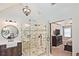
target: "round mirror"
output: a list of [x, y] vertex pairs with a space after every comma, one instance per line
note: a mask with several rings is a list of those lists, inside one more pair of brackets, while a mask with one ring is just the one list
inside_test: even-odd
[[6, 25], [8, 26], [4, 26], [1, 31], [2, 38], [3, 37], [6, 39], [13, 39], [17, 37], [19, 32], [16, 26], [10, 25]]

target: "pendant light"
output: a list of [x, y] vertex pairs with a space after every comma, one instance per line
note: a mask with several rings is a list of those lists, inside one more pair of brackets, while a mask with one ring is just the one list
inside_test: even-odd
[[25, 6], [23, 9], [23, 13], [27, 16], [30, 15], [31, 11], [28, 7], [29, 6]]

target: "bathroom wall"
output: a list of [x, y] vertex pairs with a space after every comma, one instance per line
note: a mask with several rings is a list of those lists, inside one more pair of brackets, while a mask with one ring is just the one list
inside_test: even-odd
[[79, 37], [78, 34], [79, 36], [79, 30], [78, 25], [79, 25], [78, 21], [79, 23], [78, 18], [74, 18], [73, 21], [72, 31], [73, 31], [72, 37], [73, 39], [73, 55], [77, 55], [76, 54], [79, 50], [79, 43], [78, 45], [79, 41], [79, 39], [78, 41]]
[[[79, 53], [79, 26], [78, 28], [79, 24], [79, 16], [76, 16], [73, 20], [72, 32], [73, 32], [72, 36], [73, 42], [73, 54], [75, 57], [76, 53]], [[79, 9], [78, 8], [78, 10], [79, 10]]]
[[78, 14], [79, 10], [79, 4], [77, 4], [76, 7], [75, 6], [73, 10], [74, 10], [73, 14], [72, 23], [72, 36], [73, 42], [72, 40], [73, 45], [72, 43], [73, 47], [73, 54], [71, 54], [75, 56], [77, 52], [78, 54], [79, 52], [79, 26], [78, 28], [79, 24], [79, 12]]

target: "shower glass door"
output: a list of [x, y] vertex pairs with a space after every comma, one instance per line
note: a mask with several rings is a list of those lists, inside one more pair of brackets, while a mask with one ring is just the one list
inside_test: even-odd
[[49, 33], [48, 28], [45, 24], [33, 24], [29, 23], [29, 25], [25, 26], [23, 24], [22, 28], [23, 26], [22, 31], [22, 38], [21, 36], [22, 40], [22, 54], [25, 56], [38, 56], [45, 55], [43, 56], [48, 55], [51, 53], [49, 53], [50, 49], [50, 44], [49, 35], [48, 31]]

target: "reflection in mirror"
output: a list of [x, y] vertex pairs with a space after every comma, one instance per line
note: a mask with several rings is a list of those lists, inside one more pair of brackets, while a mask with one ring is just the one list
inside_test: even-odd
[[17, 37], [19, 32], [16, 26], [10, 25], [6, 25], [8, 26], [4, 26], [1, 31], [2, 38], [3, 37], [6, 39], [13, 39]]

